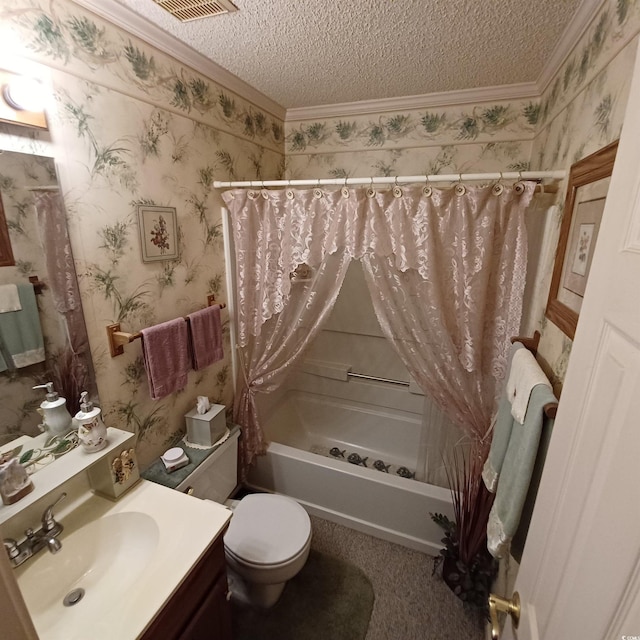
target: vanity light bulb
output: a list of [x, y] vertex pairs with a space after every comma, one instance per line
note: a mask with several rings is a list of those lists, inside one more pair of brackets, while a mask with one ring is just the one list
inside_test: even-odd
[[42, 85], [36, 79], [21, 76], [13, 79], [3, 87], [3, 96], [5, 100], [12, 108], [20, 111], [39, 112], [43, 110], [44, 105]]

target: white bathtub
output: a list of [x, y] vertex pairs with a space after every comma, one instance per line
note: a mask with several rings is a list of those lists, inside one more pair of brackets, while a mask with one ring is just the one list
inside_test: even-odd
[[[349, 395], [358, 397], [361, 401], [291, 389], [269, 410], [263, 426], [270, 444], [266, 455], [259, 458], [249, 477], [249, 483], [256, 488], [288, 495], [300, 501], [311, 513], [378, 537], [435, 555], [441, 547], [442, 530], [431, 521], [430, 513], [437, 512], [453, 517], [449, 490], [396, 475], [399, 466], [415, 472], [420, 438], [421, 418], [418, 413], [401, 410], [397, 405], [417, 407], [417, 400], [408, 397], [407, 388], [391, 389], [369, 383], [356, 382], [342, 383], [319, 381], [314, 386], [322, 392], [327, 391], [327, 385], [339, 389], [349, 387]], [[366, 466], [351, 464], [341, 457], [334, 457], [328, 451], [335, 446], [343, 454], [355, 453], [366, 460]], [[371, 467], [376, 460], [382, 460], [388, 472], [377, 470]], [[312, 451], [323, 451], [323, 456]]]

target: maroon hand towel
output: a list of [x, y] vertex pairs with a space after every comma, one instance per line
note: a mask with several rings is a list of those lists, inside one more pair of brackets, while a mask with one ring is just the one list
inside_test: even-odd
[[191, 335], [191, 344], [194, 370], [200, 370], [223, 358], [222, 329], [219, 305], [213, 305], [193, 313], [188, 316]]
[[144, 363], [148, 378], [151, 398], [160, 399], [184, 388], [187, 383], [188, 372], [190, 368], [189, 348], [187, 323], [183, 317], [141, 330], [142, 339]]

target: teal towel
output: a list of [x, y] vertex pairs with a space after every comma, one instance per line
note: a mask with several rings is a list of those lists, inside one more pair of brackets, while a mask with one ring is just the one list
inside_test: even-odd
[[513, 416], [511, 414], [511, 405], [505, 392], [504, 392], [500, 403], [494, 425], [490, 451], [483, 469], [482, 476], [485, 486], [490, 492], [495, 493], [509, 443], [514, 422]]
[[544, 420], [544, 405], [557, 401], [550, 388], [543, 383], [533, 387], [523, 425], [513, 419], [511, 433], [499, 476], [495, 500], [489, 516], [487, 531], [489, 552], [496, 558], [502, 558], [508, 553], [511, 541], [517, 530], [530, 483], [536, 458]]
[[505, 456], [511, 435], [514, 420], [511, 412], [512, 406], [506, 392], [506, 380], [508, 380], [510, 373], [510, 368], [515, 352], [525, 347], [521, 343], [517, 342], [511, 346], [509, 361], [510, 365], [505, 377], [505, 386], [498, 409], [493, 428], [493, 432], [490, 451], [484, 466], [482, 474], [485, 485], [490, 492], [495, 493]]
[[19, 284], [18, 291], [22, 310], [4, 313], [0, 314], [0, 337], [2, 357], [0, 363], [0, 371], [16, 368], [23, 368], [44, 361], [45, 357], [44, 343], [37, 304], [32, 284]]

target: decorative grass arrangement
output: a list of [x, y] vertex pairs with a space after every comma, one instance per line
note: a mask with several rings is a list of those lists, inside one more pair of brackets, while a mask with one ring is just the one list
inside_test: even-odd
[[491, 585], [497, 571], [497, 563], [487, 550], [487, 524], [494, 497], [486, 488], [481, 476], [485, 456], [474, 450], [468, 458], [456, 451], [451, 464], [447, 465], [447, 476], [451, 490], [455, 522], [442, 514], [431, 514], [433, 521], [444, 529], [445, 536], [441, 541], [446, 545], [441, 551], [441, 556], [434, 567], [434, 571], [442, 564], [443, 579], [459, 598], [470, 605], [486, 609]]
[[52, 355], [49, 365], [47, 376], [60, 396], [66, 399], [68, 410], [73, 417], [80, 410], [79, 400], [81, 392], [86, 390], [90, 383], [87, 367], [83, 359], [73, 352], [71, 348], [67, 347]]

